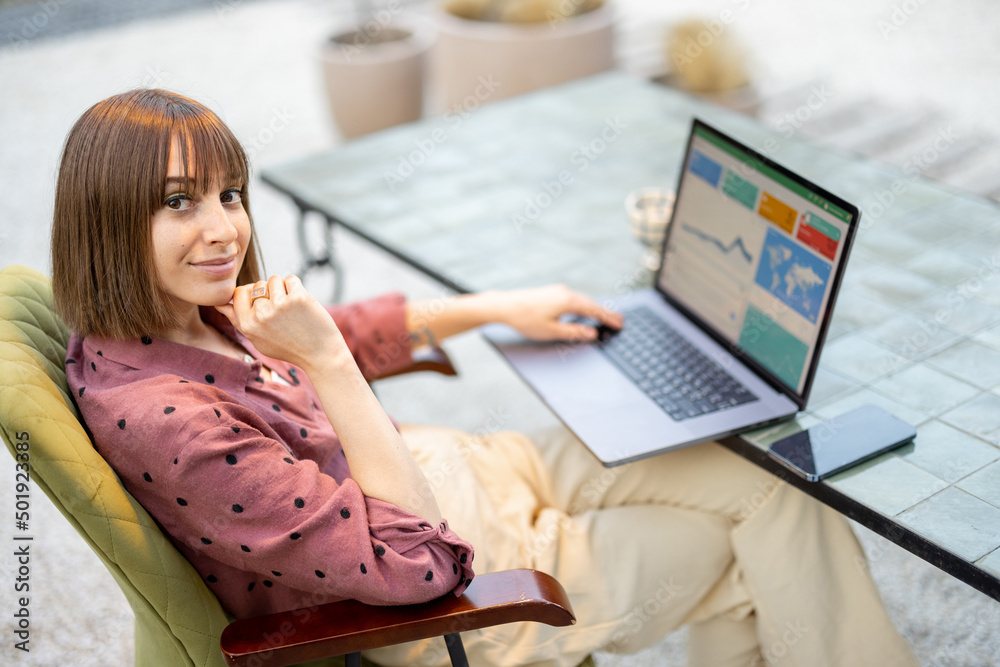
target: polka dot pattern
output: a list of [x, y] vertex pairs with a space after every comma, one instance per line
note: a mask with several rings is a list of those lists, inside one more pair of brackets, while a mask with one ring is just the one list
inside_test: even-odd
[[[366, 525], [369, 510], [374, 521], [383, 517], [353, 491], [331, 495], [311, 483], [318, 469], [346, 472], [343, 448], [339, 447], [304, 372], [283, 363], [275, 367], [297, 388], [273, 385], [243, 366], [239, 374], [220, 357], [165, 371], [162, 384], [147, 396], [105, 413], [103, 433], [114, 433], [116, 443], [128, 443], [161, 427], [168, 433], [199, 438], [207, 447], [184, 449], [185, 443], [171, 443], [132, 462], [123, 479], [143, 481], [133, 487], [148, 497], [160, 493], [160, 507], [169, 504], [169, 492], [180, 493], [165, 518], [200, 526], [178, 537], [192, 552], [192, 561], [219, 599], [249, 602], [286, 584], [301, 588], [311, 566], [316, 579], [330, 578], [340, 587], [385, 587], [388, 581], [414, 592], [426, 582], [452, 583], [457, 579], [447, 576], [448, 565], [439, 566], [430, 558], [401, 579], [395, 571], [405, 559], [394, 559], [376, 530]], [[109, 343], [109, 365], [97, 370], [93, 347], [83, 360], [67, 359], [66, 364], [80, 363], [78, 377], [82, 379], [88, 363], [96, 374], [87, 376], [90, 388], [74, 382], [81, 408], [104, 400], [103, 387], [123, 371], [110, 360], [122, 358]], [[162, 356], [163, 341], [149, 335], [127, 341], [131, 351]], [[322, 529], [288, 531], [281, 523], [306, 526], [303, 519], [315, 512], [324, 512]], [[254, 557], [253, 568], [243, 565], [217, 576], [219, 562], [240, 563], [239, 554]], [[257, 469], [280, 475], [281, 484], [265, 485]], [[431, 530], [432, 525], [414, 518], [406, 524], [409, 531]], [[272, 533], [254, 528], [255, 522], [273, 517]], [[372, 550], [337, 549], [336, 544], [359, 544]], [[423, 537], [435, 544], [441, 538], [436, 530]], [[461, 565], [450, 566], [456, 577], [462, 573]], [[179, 464], [179, 452], [185, 451], [185, 464]], [[163, 469], [167, 460], [180, 468]], [[277, 466], [278, 458], [288, 464], [291, 468]], [[240, 518], [225, 513], [227, 507]], [[176, 387], [178, 382], [192, 387]]]

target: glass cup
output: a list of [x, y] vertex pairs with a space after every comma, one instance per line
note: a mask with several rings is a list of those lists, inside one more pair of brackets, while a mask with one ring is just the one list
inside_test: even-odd
[[661, 249], [667, 227], [671, 219], [675, 198], [674, 191], [658, 187], [643, 187], [633, 191], [625, 198], [625, 208], [629, 218], [631, 233], [647, 248], [640, 263], [646, 268], [654, 272], [660, 267]]

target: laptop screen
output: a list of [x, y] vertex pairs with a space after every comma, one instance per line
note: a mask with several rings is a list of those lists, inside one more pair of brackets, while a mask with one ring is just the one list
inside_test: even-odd
[[816, 357], [823, 340], [844, 260], [858, 215], [854, 207], [697, 120], [691, 134], [657, 283], [657, 288], [739, 356], [804, 400], [814, 373]]

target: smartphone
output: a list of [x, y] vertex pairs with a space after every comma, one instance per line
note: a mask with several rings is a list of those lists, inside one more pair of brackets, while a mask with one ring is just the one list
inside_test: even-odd
[[808, 481], [817, 481], [911, 441], [916, 435], [915, 428], [878, 407], [865, 405], [805, 430], [779, 440], [771, 444], [768, 451], [771, 456]]

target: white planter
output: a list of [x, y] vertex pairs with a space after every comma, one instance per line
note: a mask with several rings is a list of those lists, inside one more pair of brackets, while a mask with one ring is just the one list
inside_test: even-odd
[[[613, 29], [614, 9], [606, 4], [593, 11], [558, 22], [512, 24], [463, 19], [441, 10], [436, 15], [437, 40], [431, 54], [431, 75], [445, 106], [450, 109], [466, 106], [470, 99], [480, 102], [505, 98], [570, 80], [603, 72], [614, 67]], [[482, 99], [484, 90], [489, 90], [487, 100]], [[484, 87], [484, 81], [492, 83]]]
[[353, 30], [334, 36], [324, 44], [321, 55], [324, 79], [332, 113], [342, 136], [350, 138], [419, 119], [423, 112], [423, 92], [425, 57], [431, 41], [425, 33], [406, 28], [386, 28], [377, 36], [390, 41], [370, 42], [366, 36]]

